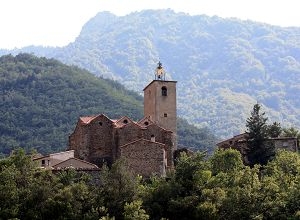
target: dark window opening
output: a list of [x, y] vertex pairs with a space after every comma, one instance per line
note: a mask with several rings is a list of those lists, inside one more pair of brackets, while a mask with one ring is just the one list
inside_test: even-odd
[[45, 160], [42, 160], [42, 166], [45, 166]]
[[167, 96], [167, 87], [163, 86], [161, 89], [162, 95], [163, 96]]
[[155, 137], [152, 133], [151, 137], [151, 141], [154, 142], [155, 142]]
[[126, 119], [122, 122], [125, 124], [129, 123], [128, 122], [128, 120]]
[[99, 122], [99, 125], [102, 126], [103, 125], [102, 122]]
[[167, 113], [164, 113], [164, 117], [167, 117]]
[[145, 121], [147, 122], [144, 122], [144, 125], [147, 125], [145, 126], [149, 125], [149, 122]]

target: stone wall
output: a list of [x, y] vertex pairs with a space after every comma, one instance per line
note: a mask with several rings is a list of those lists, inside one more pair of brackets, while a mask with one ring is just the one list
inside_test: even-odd
[[134, 173], [149, 177], [153, 174], [165, 175], [166, 169], [166, 159], [165, 148], [164, 150], [165, 145], [160, 143], [154, 142], [145, 139], [141, 139], [125, 145], [121, 147], [121, 158], [125, 159], [126, 163], [129, 167]]
[[148, 128], [143, 131], [144, 137], [145, 139], [150, 140], [154, 137], [155, 138], [155, 142], [157, 142], [165, 144], [166, 148], [167, 160], [167, 165], [168, 167], [172, 167], [173, 165], [173, 153], [176, 149], [175, 148], [175, 138], [173, 132], [167, 130], [155, 124], [152, 124], [146, 127]]
[[89, 155], [89, 150], [88, 146], [89, 142], [89, 131], [87, 126], [86, 126], [79, 120], [74, 131], [69, 137], [69, 143], [68, 150], [74, 150], [74, 156], [81, 159], [86, 160], [88, 160], [87, 159]]
[[114, 142], [113, 139], [113, 122], [105, 116], [101, 115], [96, 118], [88, 125], [89, 135], [90, 138], [88, 147], [89, 149], [89, 155], [87, 161], [88, 161], [97, 165], [100, 166], [104, 163], [108, 163], [110, 165], [112, 162], [113, 148], [115, 148]]
[[289, 137], [283, 137], [279, 138], [274, 138], [273, 140], [275, 145], [275, 149], [282, 149], [289, 150], [294, 152], [298, 152], [298, 142], [297, 138]]

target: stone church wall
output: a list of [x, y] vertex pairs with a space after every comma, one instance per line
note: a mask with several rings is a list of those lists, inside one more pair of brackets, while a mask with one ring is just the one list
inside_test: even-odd
[[130, 143], [121, 147], [121, 158], [125, 159], [126, 163], [132, 171], [133, 170], [137, 174], [145, 176], [150, 176], [153, 174], [164, 175], [166, 170], [166, 162], [164, 145], [160, 143], [148, 141], [150, 140], [141, 139], [140, 140]]
[[107, 118], [106, 117], [101, 115], [92, 121], [89, 125], [89, 132], [90, 140], [88, 148], [89, 148], [89, 156], [88, 161], [97, 165], [100, 166], [105, 162], [109, 164], [113, 163], [112, 162], [112, 152], [114, 147], [115, 147], [113, 139], [113, 125], [112, 121]]

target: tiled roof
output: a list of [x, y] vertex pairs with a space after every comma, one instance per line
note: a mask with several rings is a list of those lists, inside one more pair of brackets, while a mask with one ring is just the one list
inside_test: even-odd
[[103, 117], [104, 117], [113, 122], [113, 120], [109, 119], [106, 115], [102, 114], [98, 114], [100, 115], [88, 116], [83, 116], [79, 118], [80, 121], [85, 124], [89, 124], [90, 123], [95, 119], [102, 116]]
[[168, 82], [166, 83], [170, 82], [177, 83], [177, 81], [173, 81], [163, 80], [154, 80], [148, 84], [143, 90], [143, 91], [147, 89], [146, 88], [150, 86], [152, 83], [157, 82]]
[[75, 151], [73, 150], [69, 150], [67, 151], [63, 151], [55, 153], [49, 154], [44, 156], [42, 155], [39, 157], [35, 157], [33, 158], [34, 162], [36, 160], [45, 159], [43, 158], [48, 158], [58, 155], [62, 155], [72, 153], [74, 154]]
[[80, 120], [85, 124], [89, 124], [96, 116], [83, 116], [85, 117], [80, 117]]
[[[96, 165], [86, 161], [73, 157], [74, 158], [70, 158], [66, 160], [62, 161], [61, 162], [54, 165], [53, 168], [59, 168], [60, 165], [68, 161], [72, 160], [76, 160], [80, 162], [88, 165], [93, 166], [93, 169], [98, 169], [100, 168]], [[84, 167], [73, 167], [76, 169], [84, 169]], [[89, 169], [91, 169], [90, 167]]]
[[[89, 124], [90, 123], [96, 118], [100, 116], [104, 116], [105, 117], [113, 123], [116, 128], [121, 128], [127, 125], [128, 124], [133, 124], [141, 128], [141, 129], [145, 129], [150, 126], [156, 126], [163, 130], [169, 132], [173, 132], [160, 126], [151, 120], [150, 119], [149, 117], [145, 117], [140, 120], [141, 121], [136, 122], [126, 116], [123, 116], [119, 119], [111, 119], [107, 117], [107, 116], [103, 114], [98, 114], [100, 115], [92, 116], [86, 116], [80, 117], [80, 121], [85, 125]], [[142, 123], [146, 121], [150, 122], [149, 123], [149, 125], [144, 125], [144, 123]], [[124, 120], [127, 120], [127, 123], [124, 123]]]

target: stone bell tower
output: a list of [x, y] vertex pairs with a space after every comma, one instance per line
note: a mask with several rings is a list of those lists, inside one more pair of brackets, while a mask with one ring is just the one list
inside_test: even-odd
[[150, 117], [151, 120], [155, 122], [160, 126], [166, 129], [171, 130], [176, 137], [177, 132], [177, 128], [176, 99], [176, 85], [177, 81], [165, 81], [165, 72], [162, 66], [162, 62], [159, 62], [155, 72], [155, 76], [153, 81], [144, 88], [144, 117]]

